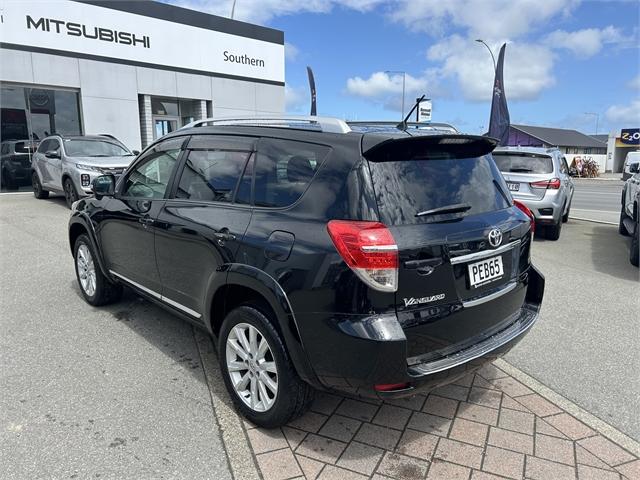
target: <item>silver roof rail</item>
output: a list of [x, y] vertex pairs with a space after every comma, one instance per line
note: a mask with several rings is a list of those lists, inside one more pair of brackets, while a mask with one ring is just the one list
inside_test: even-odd
[[254, 116], [240, 117], [218, 118], [206, 118], [192, 122], [182, 127], [183, 129], [208, 125], [235, 125], [258, 126], [311, 129], [313, 130], [318, 129], [323, 132], [336, 133], [350, 133], [351, 129], [346, 122], [337, 118], [330, 117], [308, 116], [271, 115], [267, 116]]
[[[434, 122], [430, 123], [418, 122], [407, 122], [407, 126], [417, 129], [447, 131], [454, 133], [459, 133], [459, 131], [452, 125], [445, 123]], [[398, 124], [398, 121], [347, 121], [346, 123], [350, 126], [361, 128], [366, 128], [368, 127], [372, 129], [379, 128], [377, 129], [391, 128], [395, 129]]]

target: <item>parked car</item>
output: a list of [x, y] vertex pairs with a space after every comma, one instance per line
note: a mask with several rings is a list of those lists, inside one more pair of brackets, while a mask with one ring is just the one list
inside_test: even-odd
[[639, 266], [640, 247], [639, 243], [640, 217], [639, 209], [640, 203], [640, 163], [632, 163], [630, 167], [630, 172], [632, 176], [627, 180], [623, 188], [621, 202], [621, 210], [619, 224], [619, 232], [623, 235], [628, 235], [632, 237], [630, 249], [630, 261], [634, 266]]
[[91, 182], [95, 178], [106, 173], [110, 173], [117, 177], [121, 176], [136, 155], [112, 135], [94, 135], [74, 136], [52, 135], [42, 140], [32, 160], [32, 170], [31, 179], [35, 197], [39, 199], [47, 198], [50, 192], [59, 192], [64, 193], [66, 202], [69, 207], [78, 199], [91, 194]]
[[569, 169], [565, 158], [557, 148], [521, 147], [500, 147], [494, 150], [493, 155], [495, 161], [505, 179], [512, 196], [526, 205], [534, 213], [536, 224], [543, 228], [543, 232], [546, 238], [552, 240], [557, 240], [560, 236], [562, 225], [568, 221], [574, 189], [574, 185], [569, 173]]
[[16, 189], [21, 186], [30, 185], [31, 181], [31, 156], [35, 151], [38, 145], [37, 143], [29, 140], [8, 140], [1, 143], [0, 152], [0, 187], [10, 189]]
[[625, 181], [631, 177], [634, 173], [632, 171], [632, 166], [640, 163], [640, 151], [635, 151], [631, 152], [628, 152], [625, 159], [623, 170], [622, 180]]
[[94, 196], [76, 202], [69, 225], [69, 239], [81, 292], [87, 302], [96, 306], [116, 301], [125, 285], [181, 317], [209, 331], [218, 349], [223, 379], [237, 408], [251, 421], [266, 428], [281, 425], [306, 411], [317, 388], [380, 399], [408, 396], [449, 383], [509, 351], [535, 323], [543, 296], [544, 278], [529, 262], [534, 217], [523, 203], [513, 202], [489, 152], [496, 146], [491, 138], [448, 133], [391, 130], [366, 133], [354, 131], [340, 119], [304, 118], [225, 122], [204, 120], [170, 134], [148, 147], [118, 181], [109, 174], [93, 180]]

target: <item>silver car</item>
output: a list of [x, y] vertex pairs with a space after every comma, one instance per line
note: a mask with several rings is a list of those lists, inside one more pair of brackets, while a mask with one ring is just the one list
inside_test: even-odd
[[69, 207], [80, 198], [91, 194], [91, 182], [95, 177], [105, 174], [112, 174], [117, 177], [123, 174], [135, 157], [136, 152], [131, 151], [113, 136], [106, 135], [65, 136], [54, 135], [45, 138], [32, 158], [32, 184], [35, 197], [39, 199], [47, 198], [50, 192], [57, 192], [64, 193], [66, 201]]
[[493, 156], [497, 165], [504, 177], [511, 193], [514, 198], [524, 203], [534, 214], [537, 226], [543, 227], [543, 232], [546, 238], [552, 240], [557, 240], [560, 236], [562, 224], [568, 220], [574, 188], [565, 157], [557, 148], [525, 147], [499, 147], [493, 151]]

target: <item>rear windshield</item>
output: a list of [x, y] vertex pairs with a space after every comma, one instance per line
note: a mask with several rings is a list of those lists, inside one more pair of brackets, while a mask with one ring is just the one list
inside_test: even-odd
[[532, 173], [536, 174], [553, 173], [553, 165], [551, 156], [539, 155], [507, 155], [494, 153], [493, 157], [498, 167], [501, 172], [522, 173]]
[[[428, 159], [415, 159], [404, 161], [369, 162], [375, 192], [381, 221], [389, 225], [416, 224], [456, 219], [465, 216], [503, 209], [510, 206], [509, 194], [503, 179], [490, 156], [466, 158], [457, 158], [452, 154], [445, 152], [430, 152]], [[433, 215], [424, 215], [424, 212], [457, 205], [465, 205], [464, 210], [453, 214]]]

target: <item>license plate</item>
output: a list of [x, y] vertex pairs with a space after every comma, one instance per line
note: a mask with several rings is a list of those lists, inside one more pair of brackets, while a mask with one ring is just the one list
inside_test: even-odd
[[509, 191], [519, 191], [520, 184], [519, 183], [507, 182], [507, 184]]
[[474, 263], [468, 265], [468, 269], [470, 284], [470, 286], [476, 288], [491, 282], [503, 276], [504, 272], [502, 260], [502, 256], [497, 256]]

